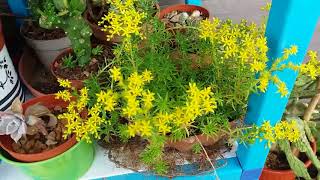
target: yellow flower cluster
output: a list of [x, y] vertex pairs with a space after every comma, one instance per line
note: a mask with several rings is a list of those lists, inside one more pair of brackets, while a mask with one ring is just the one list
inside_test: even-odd
[[60, 86], [66, 88], [71, 88], [71, 82], [70, 81], [59, 78], [57, 80]]
[[71, 93], [67, 90], [62, 90], [64, 91], [59, 91], [56, 93], [56, 97], [54, 98], [59, 99], [61, 99], [65, 101], [70, 101], [72, 96], [71, 97]]
[[315, 51], [309, 51], [308, 54], [309, 60], [306, 64], [302, 64], [301, 67], [300, 72], [309, 76], [313, 79], [314, 79], [320, 75], [320, 63], [318, 59], [317, 58], [317, 52]]
[[265, 37], [263, 33], [259, 31], [259, 30], [255, 24], [247, 25], [247, 23], [244, 19], [240, 24], [234, 24], [231, 20], [223, 21], [219, 20], [218, 18], [214, 18], [212, 21], [208, 20], [201, 21], [199, 25], [199, 37], [203, 39], [208, 40], [213, 43], [221, 47], [222, 57], [229, 60], [239, 61], [239, 59], [241, 63], [250, 63], [252, 67], [251, 70], [257, 72], [265, 68], [265, 65], [268, 59], [266, 54], [268, 50]]
[[[279, 79], [273, 72], [277, 71], [281, 71], [287, 68], [295, 70], [308, 75], [313, 79], [319, 75], [320, 75], [319, 63], [316, 52], [312, 51], [309, 52], [310, 61], [306, 64], [301, 65], [296, 65], [290, 62], [289, 63], [285, 63], [292, 55], [296, 55], [298, 51], [298, 46], [293, 45], [289, 48], [284, 49], [282, 57], [276, 59], [269, 69], [267, 64], [268, 60], [267, 54], [268, 50], [266, 38], [264, 35], [264, 31], [253, 23], [249, 25], [244, 20], [239, 24], [233, 24], [231, 20], [222, 21], [215, 17], [212, 21], [208, 20], [201, 21], [199, 25], [199, 37], [212, 43], [214, 48], [219, 47], [219, 51], [224, 60], [232, 61], [240, 70], [244, 67], [250, 67], [251, 72], [257, 73], [258, 77], [258, 82], [257, 87], [261, 92], [265, 92], [268, 86], [270, 81], [276, 85], [278, 92], [282, 97], [288, 95], [287, 85]], [[267, 4], [266, 9], [270, 9], [271, 4]]]
[[[84, 140], [87, 142], [91, 142], [91, 137], [99, 138], [98, 132], [100, 128], [102, 123], [105, 123], [105, 119], [101, 117], [101, 110], [102, 105], [98, 103], [90, 109], [86, 109], [88, 102], [88, 89], [85, 87], [78, 92], [74, 92], [80, 96], [75, 98], [75, 100], [71, 99], [71, 93], [67, 90], [56, 92], [56, 98], [61, 99], [67, 102], [68, 101], [70, 102], [67, 108], [67, 112], [58, 115], [58, 120], [66, 120], [66, 126], [65, 124], [66, 129], [64, 132], [63, 137], [65, 138], [72, 134], [75, 134], [77, 141]], [[60, 86], [66, 87], [65, 85], [71, 83], [67, 80], [59, 80]]]
[[[155, 99], [155, 94], [149, 90], [144, 89], [145, 84], [150, 82], [153, 78], [151, 71], [146, 70], [140, 74], [134, 71], [127, 79], [123, 79], [120, 68], [114, 67], [110, 70], [110, 76], [112, 79], [120, 89], [117, 93], [120, 98], [118, 100], [122, 99], [125, 103], [121, 105], [120, 112], [121, 116], [126, 118], [130, 121], [127, 131], [130, 137], [138, 135], [147, 137], [152, 135], [153, 132], [165, 135], [171, 131], [173, 127], [177, 127], [185, 129], [189, 128], [196, 118], [203, 115], [214, 112], [214, 110], [217, 106], [216, 101], [210, 87], [199, 90], [195, 83], [190, 83], [187, 95], [186, 104], [181, 107], [175, 107], [172, 112], [157, 112], [156, 114], [153, 102]], [[111, 99], [115, 100], [115, 98], [109, 97], [110, 104], [113, 108], [117, 103]], [[98, 102], [102, 101], [100, 97], [98, 94]], [[105, 103], [108, 100], [104, 100]]]
[[240, 69], [245, 67], [249, 67], [250, 71], [259, 75], [257, 87], [261, 92], [265, 92], [271, 80], [276, 85], [281, 96], [286, 96], [288, 92], [286, 84], [279, 79], [273, 72], [285, 68], [291, 68], [288, 66], [282, 66], [279, 64], [288, 59], [290, 55], [295, 55], [298, 50], [297, 46], [292, 46], [289, 48], [285, 49], [282, 57], [277, 59], [270, 70], [267, 65], [268, 59], [267, 54], [268, 50], [266, 38], [261, 30], [253, 23], [249, 25], [244, 19], [240, 24], [233, 24], [231, 20], [228, 20], [224, 22], [215, 17], [212, 22], [207, 20], [200, 22], [199, 30], [200, 38], [207, 40], [214, 44], [214, 48], [217, 46], [221, 47], [221, 51], [223, 59], [234, 62], [235, 66]]
[[260, 140], [267, 140], [268, 144], [269, 148], [270, 147], [272, 143], [276, 142], [278, 140], [288, 140], [291, 142], [296, 142], [300, 137], [300, 132], [297, 124], [296, 121], [282, 121], [279, 123], [278, 123], [273, 127], [271, 126], [269, 121], [265, 121], [260, 128], [260, 131], [257, 132], [261, 133], [260, 135]]
[[[209, 113], [213, 113], [217, 106], [216, 101], [210, 88], [210, 87], [205, 88], [202, 90], [198, 89], [195, 83], [190, 83], [189, 88], [187, 92], [187, 97], [186, 104], [183, 106], [174, 108], [173, 112], [169, 113], [170, 112], [160, 112], [152, 117], [147, 115], [146, 119], [151, 119], [155, 127], [150, 127], [145, 129], [151, 130], [149, 129], [154, 129], [160, 134], [165, 135], [168, 133], [170, 133], [173, 128], [181, 128], [187, 130], [192, 126], [192, 124], [196, 118], [205, 115]], [[131, 137], [138, 134], [137, 132], [144, 132], [140, 128], [139, 124], [142, 124], [139, 122], [138, 124], [136, 123], [129, 125], [129, 131]]]
[[119, 0], [109, 0], [108, 3], [110, 3], [111, 7], [107, 15], [104, 15], [101, 20], [98, 24], [99, 26], [103, 26], [101, 30], [108, 33], [107, 38], [108, 41], [116, 35], [120, 36], [124, 38], [124, 41], [131, 38], [132, 35], [136, 35], [142, 37], [144, 36], [141, 32], [141, 28], [142, 22], [146, 15], [144, 12], [140, 12], [134, 7], [135, 3], [139, 1], [137, 0], [125, 0], [127, 1]]
[[[64, 138], [74, 133], [78, 140], [84, 140], [91, 143], [91, 137], [99, 138], [99, 131], [102, 124], [107, 122], [107, 118], [106, 113], [116, 112], [122, 117], [126, 118], [129, 122], [126, 131], [130, 137], [138, 136], [148, 137], [155, 133], [165, 135], [175, 129], [180, 128], [188, 131], [192, 124], [196, 118], [214, 112], [217, 106], [217, 104], [210, 87], [199, 89], [195, 83], [190, 83], [186, 95], [185, 105], [174, 107], [166, 112], [159, 112], [154, 106], [155, 94], [149, 90], [143, 87], [152, 80], [153, 76], [151, 72], [146, 70], [141, 73], [133, 72], [128, 78], [124, 79], [120, 68], [114, 67], [108, 71], [115, 86], [111, 86], [111, 89], [103, 90], [96, 94], [96, 101], [92, 107], [87, 109], [88, 105], [88, 90], [86, 87], [77, 92], [75, 89], [74, 93], [77, 94], [75, 102], [71, 100], [71, 93], [66, 90], [57, 93], [55, 97], [70, 102], [66, 112], [58, 116], [58, 119], [64, 119], [67, 121], [66, 126], [66, 130], [64, 133]], [[63, 86], [68, 81], [64, 80], [59, 82]]]

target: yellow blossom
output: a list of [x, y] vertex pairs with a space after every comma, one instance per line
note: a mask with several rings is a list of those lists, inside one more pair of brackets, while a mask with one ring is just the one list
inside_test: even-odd
[[100, 91], [100, 93], [96, 94], [97, 98], [97, 102], [102, 104], [104, 108], [105, 111], [109, 111], [109, 112], [113, 111], [115, 107], [117, 104], [117, 99], [116, 94], [114, 94], [112, 90], [108, 90], [107, 92], [103, 91]]
[[57, 78], [59, 79], [57, 79], [60, 86], [66, 88], [71, 88], [71, 82], [69, 80], [65, 79]]
[[116, 67], [112, 67], [114, 68], [110, 69], [110, 75], [111, 73], [110, 78], [111, 76], [112, 80], [116, 82], [116, 81], [120, 81], [121, 79], [121, 72], [120, 68]]
[[141, 99], [144, 104], [144, 109], [145, 107], [147, 111], [148, 110], [152, 108], [153, 104], [152, 104], [155, 98], [154, 97], [154, 93], [153, 93], [148, 90], [143, 92], [142, 93], [142, 99]]
[[70, 101], [72, 96], [71, 97], [71, 93], [69, 91], [65, 90], [61, 91], [59, 91], [55, 94], [55, 98], [58, 99], [62, 99], [64, 101]]
[[148, 82], [150, 82], [153, 78], [152, 73], [150, 71], [146, 70], [142, 73], [142, 77], [143, 81]]
[[281, 82], [277, 84], [278, 92], [280, 93], [281, 97], [287, 96], [288, 92], [288, 90], [285, 83], [283, 82]]

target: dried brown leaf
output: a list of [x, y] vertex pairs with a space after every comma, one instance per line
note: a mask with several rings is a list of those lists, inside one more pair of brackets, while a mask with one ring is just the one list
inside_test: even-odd
[[25, 116], [27, 116], [27, 117], [32, 115], [38, 117], [45, 116], [51, 114], [51, 111], [46, 107], [38, 103], [36, 104], [35, 104], [31, 106], [28, 107], [25, 112]]
[[12, 103], [11, 106], [11, 108], [10, 108], [13, 113], [22, 114], [23, 112], [22, 103], [19, 98], [20, 97], [16, 97]]

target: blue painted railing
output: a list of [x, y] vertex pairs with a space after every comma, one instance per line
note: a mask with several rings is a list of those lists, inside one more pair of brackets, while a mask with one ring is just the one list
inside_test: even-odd
[[[297, 45], [299, 50], [297, 55], [289, 58], [290, 61], [296, 64], [301, 64], [306, 54], [307, 49], [310, 42], [320, 15], [320, 0], [274, 0], [270, 11], [269, 20], [267, 25], [266, 36], [268, 41], [269, 53], [268, 52], [269, 59], [275, 59], [282, 55], [283, 49], [291, 46], [292, 45]], [[272, 83], [264, 94], [252, 94], [249, 100], [247, 116], [246, 117], [245, 122], [249, 124], [254, 124], [261, 125], [262, 121], [269, 120], [273, 125], [280, 120], [284, 111], [288, 101], [288, 97], [281, 98], [274, 85]], [[242, 179], [258, 179], [265, 162], [269, 149], [265, 147], [265, 142], [256, 142], [254, 145], [247, 147], [240, 145], [237, 152], [237, 156], [243, 169], [243, 175]], [[287, 86], [290, 93], [292, 89], [297, 76], [297, 73], [291, 70], [286, 70], [281, 72], [276, 72], [279, 78], [287, 84]]]

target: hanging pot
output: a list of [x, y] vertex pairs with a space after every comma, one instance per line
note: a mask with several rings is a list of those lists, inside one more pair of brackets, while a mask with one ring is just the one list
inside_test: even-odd
[[15, 98], [18, 97], [22, 101], [24, 101], [24, 92], [23, 92], [21, 84], [17, 74], [15, 70], [11, 59], [8, 53], [5, 43], [2, 30], [2, 25], [0, 20], [0, 111], [4, 111], [8, 109]]

